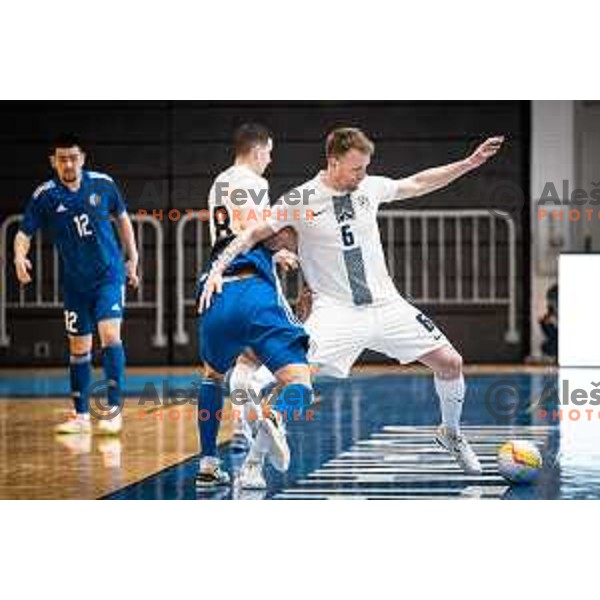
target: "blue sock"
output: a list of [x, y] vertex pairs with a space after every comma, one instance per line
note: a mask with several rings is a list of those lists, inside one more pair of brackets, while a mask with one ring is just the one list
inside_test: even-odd
[[91, 381], [91, 353], [84, 354], [71, 354], [70, 359], [70, 378], [72, 394], [75, 410], [77, 414], [84, 414], [89, 412], [87, 392]]
[[111, 382], [108, 389], [108, 405], [111, 407], [120, 405], [123, 391], [124, 391], [125, 355], [122, 343], [120, 342], [103, 348], [103, 364], [106, 379]]
[[313, 392], [312, 387], [298, 383], [294, 383], [286, 386], [281, 390], [273, 407], [281, 413], [287, 413], [287, 419], [292, 420], [294, 411], [298, 411], [300, 418], [303, 419], [307, 409], [312, 403], [313, 397]]
[[203, 457], [208, 456], [217, 457], [217, 438], [220, 426], [220, 421], [216, 412], [223, 409], [224, 392], [222, 383], [211, 380], [203, 380], [200, 386], [199, 392], [198, 415], [198, 423], [201, 446], [201, 454]]

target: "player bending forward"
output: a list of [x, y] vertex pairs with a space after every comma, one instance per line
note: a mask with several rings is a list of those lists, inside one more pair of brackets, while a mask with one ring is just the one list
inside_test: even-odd
[[[490, 137], [465, 159], [442, 166], [429, 169], [399, 180], [366, 174], [375, 146], [362, 131], [354, 128], [339, 128], [329, 134], [326, 143], [327, 168], [297, 189], [302, 194], [309, 193], [313, 219], [294, 220], [272, 219], [240, 236], [229, 250], [233, 257], [288, 226], [294, 227], [298, 240], [298, 255], [305, 279], [313, 295], [312, 311], [305, 325], [311, 339], [309, 361], [318, 367], [320, 374], [347, 377], [354, 363], [364, 349], [379, 351], [404, 364], [419, 360], [433, 371], [435, 388], [440, 400], [442, 422], [437, 431], [436, 441], [452, 454], [467, 474], [481, 474], [480, 462], [459, 429], [465, 391], [461, 356], [430, 319], [399, 295], [387, 270], [377, 222], [377, 211], [382, 204], [423, 195], [444, 187], [463, 175], [480, 166], [497, 153], [503, 142], [503, 137]], [[206, 301], [222, 288], [222, 269], [215, 269], [205, 287]], [[283, 197], [273, 208], [286, 209]], [[291, 216], [295, 207], [288, 207], [287, 213]], [[264, 372], [256, 374], [264, 382]]]
[[[266, 488], [262, 472], [262, 453], [268, 454], [274, 466], [281, 471], [287, 470], [290, 458], [282, 422], [275, 409], [262, 417], [262, 409], [252, 401], [258, 397], [245, 377], [246, 372], [253, 373], [260, 361], [273, 373], [280, 386], [279, 407], [291, 406], [310, 403], [312, 395], [310, 373], [306, 356], [308, 337], [300, 323], [292, 317], [291, 311], [280, 291], [274, 264], [277, 258], [270, 249], [261, 244], [248, 253], [233, 260], [230, 249], [247, 228], [256, 226], [256, 214], [269, 207], [267, 182], [262, 176], [271, 159], [272, 136], [263, 126], [247, 123], [237, 130], [234, 137], [235, 163], [217, 177], [209, 194], [210, 223], [212, 247], [210, 270], [224, 275], [219, 282], [224, 283], [223, 294], [211, 309], [200, 300], [198, 324], [199, 358], [204, 364], [204, 378], [199, 391], [199, 430], [201, 445], [201, 458], [196, 483], [198, 487], [209, 488], [230, 483], [228, 474], [221, 470], [216, 445], [224, 394], [224, 374], [236, 364], [230, 380], [231, 392], [244, 391], [246, 395], [240, 417], [248, 419], [251, 409], [257, 412], [255, 448], [260, 448], [261, 463], [246, 462], [240, 476], [241, 487]], [[280, 264], [295, 263], [295, 258], [286, 252], [278, 253]], [[200, 277], [198, 289], [202, 290], [207, 274]], [[242, 421], [243, 427], [249, 427], [247, 422]]]
[[[124, 310], [126, 276], [133, 288], [138, 286], [138, 256], [133, 229], [124, 201], [111, 177], [105, 174], [83, 169], [85, 155], [79, 142], [74, 136], [66, 136], [55, 142], [51, 150], [50, 160], [56, 176], [38, 187], [27, 205], [21, 227], [14, 240], [15, 267], [19, 282], [24, 286], [31, 282], [31, 263], [27, 258], [32, 237], [39, 228], [49, 229], [62, 260], [63, 274], [65, 326], [70, 348], [70, 380], [75, 411], [71, 418], [56, 428], [57, 433], [66, 434], [91, 433], [87, 392], [91, 381], [91, 363], [92, 335], [96, 325], [100, 339], [105, 375], [109, 382], [108, 395], [109, 413], [99, 423], [100, 432], [118, 434], [122, 426], [121, 412], [112, 409], [120, 405], [124, 382], [125, 356], [121, 338], [121, 323]], [[124, 266], [121, 250], [112, 228], [111, 217], [116, 219], [128, 259]]]

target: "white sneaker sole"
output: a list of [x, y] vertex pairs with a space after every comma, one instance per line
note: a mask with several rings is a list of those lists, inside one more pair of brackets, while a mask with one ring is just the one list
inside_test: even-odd
[[112, 424], [110, 421], [100, 421], [98, 424], [97, 433], [101, 435], [118, 435], [122, 432], [123, 426], [122, 422], [117, 425]]
[[244, 490], [267, 490], [267, 485], [265, 479], [261, 480], [257, 479], [251, 480], [246, 481], [240, 478], [240, 488]]
[[197, 479], [195, 480], [195, 484], [196, 488], [207, 489], [222, 487], [230, 485], [230, 480], [228, 476], [227, 477], [223, 476], [223, 477], [216, 479], [209, 480], [205, 481]]
[[82, 426], [57, 425], [54, 429], [55, 434], [62, 435], [73, 435], [90, 434], [92, 431], [91, 424]]

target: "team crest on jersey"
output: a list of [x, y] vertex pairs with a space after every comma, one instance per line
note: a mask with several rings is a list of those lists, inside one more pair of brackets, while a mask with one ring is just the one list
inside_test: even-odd
[[355, 202], [357, 203], [358, 207], [364, 210], [368, 210], [370, 207], [370, 201], [369, 197], [363, 194], [359, 196], [355, 197]]
[[355, 219], [355, 213], [350, 193], [343, 196], [333, 196], [332, 198], [336, 219], [338, 223], [342, 223], [342, 222]]
[[92, 207], [98, 207], [101, 203], [101, 198], [99, 194], [93, 193], [89, 198], [89, 202]]

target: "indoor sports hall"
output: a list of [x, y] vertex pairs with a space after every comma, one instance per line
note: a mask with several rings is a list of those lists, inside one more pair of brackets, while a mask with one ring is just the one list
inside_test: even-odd
[[[527, 102], [89, 102], [2, 102], [0, 115], [0, 499], [573, 499], [600, 498], [600, 410], [594, 405], [565, 405], [565, 390], [594, 387], [594, 371], [572, 373], [558, 367], [558, 307], [559, 255], [590, 255], [600, 250], [600, 213], [581, 203], [574, 214], [562, 200], [581, 188], [593, 199], [600, 151], [600, 103], [580, 101]], [[196, 357], [195, 286], [198, 273], [210, 256], [210, 238], [205, 214], [210, 183], [231, 161], [230, 141], [233, 130], [243, 122], [263, 122], [273, 133], [273, 161], [267, 172], [272, 200], [316, 174], [323, 167], [325, 135], [340, 126], [361, 127], [377, 146], [368, 172], [398, 178], [462, 158], [488, 136], [505, 135], [504, 145], [493, 160], [438, 192], [382, 207], [377, 217], [388, 270], [399, 292], [434, 321], [464, 358], [466, 382], [462, 427], [483, 465], [481, 475], [468, 475], [433, 441], [440, 411], [431, 374], [420, 365], [400, 365], [375, 352], [364, 351], [348, 379], [316, 378], [312, 418], [286, 420], [292, 464], [285, 474], [266, 468], [266, 490], [244, 490], [235, 484], [206, 492], [193, 485], [199, 459], [195, 400], [201, 373]], [[140, 258], [140, 286], [127, 292], [123, 337], [128, 359], [121, 435], [98, 435], [92, 409], [93, 432], [64, 436], [53, 429], [71, 408], [60, 260], [46, 233], [35, 234], [29, 252], [34, 278], [28, 287], [19, 286], [13, 267], [13, 239], [23, 219], [24, 206], [35, 188], [49, 177], [47, 146], [59, 132], [73, 132], [85, 142], [87, 168], [110, 173], [119, 184], [133, 222]], [[514, 486], [498, 472], [497, 451], [509, 439], [534, 442], [544, 461], [535, 483]], [[235, 476], [245, 456], [231, 447], [233, 404], [227, 402], [219, 437], [219, 451], [225, 469]], [[282, 287], [293, 308], [301, 285], [301, 271], [281, 275]], [[106, 392], [96, 352], [92, 404]]]

